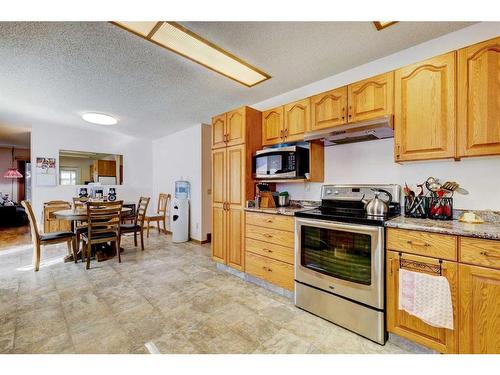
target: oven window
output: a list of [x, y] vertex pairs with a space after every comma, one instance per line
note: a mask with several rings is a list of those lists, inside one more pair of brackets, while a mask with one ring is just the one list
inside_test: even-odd
[[307, 226], [301, 226], [301, 265], [314, 271], [340, 279], [349, 281], [365, 285], [371, 285], [371, 235]]

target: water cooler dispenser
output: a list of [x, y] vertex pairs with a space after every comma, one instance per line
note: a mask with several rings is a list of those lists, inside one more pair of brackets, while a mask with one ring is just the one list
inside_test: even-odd
[[190, 185], [188, 181], [175, 181], [175, 191], [174, 198], [171, 204], [170, 225], [172, 233], [172, 238], [173, 242], [187, 242], [189, 239], [189, 203]]

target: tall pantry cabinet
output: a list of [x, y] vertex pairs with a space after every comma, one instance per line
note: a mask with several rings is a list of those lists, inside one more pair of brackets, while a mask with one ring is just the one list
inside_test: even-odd
[[244, 107], [216, 116], [212, 120], [212, 258], [216, 261], [227, 265], [239, 270], [244, 270], [244, 239], [245, 217], [244, 213], [245, 201], [253, 198], [255, 193], [252, 175], [252, 154], [261, 147], [262, 135], [261, 112], [249, 107]]

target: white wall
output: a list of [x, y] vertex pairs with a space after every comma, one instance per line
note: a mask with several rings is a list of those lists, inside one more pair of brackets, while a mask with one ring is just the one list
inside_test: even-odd
[[[500, 157], [464, 159], [460, 162], [450, 161], [439, 161], [399, 164], [393, 162], [393, 139], [329, 147], [325, 153], [325, 183], [384, 183], [413, 184], [420, 183], [430, 176], [445, 180], [455, 180], [471, 193], [466, 196], [455, 195], [455, 207], [467, 209], [489, 209], [500, 210]], [[348, 84], [444, 53], [500, 35], [500, 22], [483, 22], [443, 36], [408, 49], [313, 83], [253, 105], [255, 109], [263, 110]], [[292, 199], [320, 200], [320, 183], [301, 184], [278, 184], [278, 190], [289, 190]]]
[[[162, 138], [153, 141], [153, 191], [155, 197], [161, 192], [174, 194], [175, 181], [183, 179], [190, 182], [191, 186], [190, 215], [190, 237], [197, 240], [201, 241], [206, 239], [206, 234], [210, 232], [210, 223], [206, 218], [206, 202], [207, 190], [206, 173], [203, 169], [206, 165], [207, 153], [202, 151], [207, 144], [207, 135], [211, 134], [205, 130], [206, 125], [198, 124]], [[210, 156], [208, 156], [209, 166], [210, 168]]]
[[[132, 202], [136, 203], [141, 195], [151, 196], [152, 176], [152, 164], [151, 141], [134, 138], [129, 136], [97, 131], [92, 129], [81, 129], [42, 124], [33, 124], [31, 135], [31, 155], [32, 165], [35, 166], [36, 157], [47, 157], [56, 158], [56, 167], [59, 168], [59, 150], [71, 150], [118, 154], [122, 154], [124, 159], [124, 174], [123, 185], [116, 186], [118, 199], [122, 199], [126, 202]], [[43, 202], [53, 200], [65, 200], [70, 201], [76, 193], [77, 186], [63, 186], [47, 187], [37, 186], [36, 176], [33, 172], [33, 181], [32, 200], [34, 209], [38, 219], [41, 219]]]

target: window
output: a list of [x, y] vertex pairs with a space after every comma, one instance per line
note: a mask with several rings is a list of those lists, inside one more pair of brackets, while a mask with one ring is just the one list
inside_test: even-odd
[[77, 171], [74, 169], [61, 169], [60, 172], [60, 184], [63, 185], [76, 185], [77, 177]]

